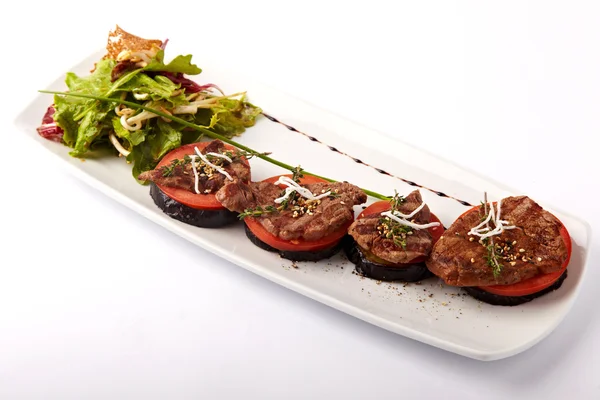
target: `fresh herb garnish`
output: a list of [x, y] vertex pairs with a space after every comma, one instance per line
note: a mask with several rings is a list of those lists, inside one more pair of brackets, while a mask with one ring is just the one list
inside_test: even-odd
[[[391, 239], [396, 245], [405, 249], [407, 245], [407, 236], [413, 235], [413, 229], [409, 226], [399, 223], [388, 217], [383, 217], [378, 220], [377, 230], [382, 238]], [[389, 199], [390, 203], [390, 211], [398, 210], [401, 205], [407, 200], [395, 190], [394, 195]]]
[[407, 245], [407, 236], [413, 235], [413, 229], [406, 225], [401, 224], [393, 220], [388, 217], [381, 217], [378, 222], [377, 229], [381, 237], [392, 240], [396, 245], [401, 247], [405, 249]]
[[[486, 260], [487, 265], [491, 268], [494, 276], [496, 278], [500, 275], [503, 265], [498, 261], [498, 257], [493, 237], [489, 237], [482, 240], [479, 242], [487, 249], [487, 253], [484, 257]], [[488, 217], [488, 213], [492, 210], [488, 210], [487, 193], [485, 193], [485, 201], [481, 203], [484, 209], [484, 214], [481, 220], [482, 223]], [[489, 222], [486, 225], [489, 231], [490, 227]]]
[[394, 193], [395, 192], [394, 196], [391, 198], [390, 202], [391, 206], [391, 210], [397, 210], [399, 206], [405, 202], [406, 200], [404, 197], [404, 196], [399, 195], [397, 191], [395, 189]]
[[297, 183], [300, 183], [300, 179], [304, 177], [303, 170], [299, 165], [292, 170], [292, 180]]
[[258, 206], [255, 208], [248, 208], [244, 210], [244, 212], [239, 214], [238, 217], [241, 220], [247, 217], [252, 217], [261, 216], [265, 214], [269, 214], [277, 212], [283, 209], [281, 206], [277, 207], [270, 205], [264, 207]]
[[499, 263], [498, 258], [499, 254], [498, 253], [497, 248], [494, 243], [493, 238], [486, 238], [482, 240], [483, 244], [487, 251], [487, 253], [484, 257], [488, 266], [492, 269], [493, 274], [496, 279], [502, 271], [503, 265]]
[[177, 166], [181, 166], [182, 168], [187, 164], [191, 162], [191, 158], [189, 155], [185, 155], [183, 159], [174, 159], [172, 160], [170, 165], [166, 165], [161, 168], [163, 177], [168, 177], [173, 175], [174, 171]]

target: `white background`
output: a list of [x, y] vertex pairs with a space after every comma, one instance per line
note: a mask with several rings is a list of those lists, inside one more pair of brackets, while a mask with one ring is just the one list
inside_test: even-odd
[[[396, 6], [376, 1], [346, 3], [308, 2], [140, 2], [33, 3], [22, 1], [5, 5], [0, 18], [3, 39], [1, 77], [3, 171], [0, 198], [0, 399], [202, 398], [206, 399], [281, 398], [342, 399], [376, 398], [545, 399], [600, 399], [599, 243], [600, 215], [598, 208], [600, 77], [600, 10], [596, 2], [507, 1], [501, 2], [398, 2]], [[149, 222], [49, 164], [43, 150], [24, 139], [11, 122], [37, 92], [89, 54], [104, 46], [107, 32], [117, 24], [134, 33], [193, 46], [195, 62], [213, 58], [263, 82], [482, 173], [588, 220], [596, 231], [587, 280], [571, 313], [545, 341], [516, 357], [489, 363], [476, 362], [391, 334], [288, 291], [201, 250]]]

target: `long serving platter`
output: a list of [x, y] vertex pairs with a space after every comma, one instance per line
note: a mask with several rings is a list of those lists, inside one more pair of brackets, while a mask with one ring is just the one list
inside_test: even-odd
[[[570, 232], [573, 242], [573, 251], [568, 277], [560, 289], [517, 308], [488, 305], [465, 295], [461, 290], [443, 285], [439, 279], [433, 278], [414, 284], [377, 282], [357, 275], [352, 265], [341, 255], [319, 262], [291, 262], [256, 247], [248, 240], [240, 224], [220, 229], [195, 228], [170, 218], [156, 207], [149, 195], [149, 188], [136, 183], [131, 174], [131, 168], [122, 158], [112, 157], [80, 161], [68, 155], [68, 147], [40, 138], [35, 130], [51, 100], [50, 95], [36, 95], [17, 118], [16, 125], [22, 132], [61, 160], [70, 172], [93, 187], [172, 232], [221, 257], [261, 276], [315, 300], [387, 330], [463, 356], [486, 361], [504, 358], [520, 353], [538, 343], [552, 332], [570, 310], [580, 290], [588, 259], [591, 231], [587, 223], [540, 200], [535, 200], [558, 217]], [[447, 227], [467, 208], [464, 203], [478, 204], [485, 190], [493, 200], [506, 196], [523, 194], [368, 128], [349, 121], [227, 70], [204, 64], [200, 79], [204, 82], [216, 82], [226, 91], [246, 89], [252, 102], [261, 107], [270, 118], [262, 117], [236, 141], [260, 151], [270, 151], [278, 159], [337, 180], [345, 180], [381, 193], [407, 194], [420, 184], [423, 199]], [[252, 179], [260, 180], [286, 171], [260, 160], [252, 160]], [[67, 70], [84, 75], [104, 53], [98, 51]], [[46, 90], [64, 90], [64, 76], [60, 76]], [[356, 207], [357, 215], [362, 207]]]

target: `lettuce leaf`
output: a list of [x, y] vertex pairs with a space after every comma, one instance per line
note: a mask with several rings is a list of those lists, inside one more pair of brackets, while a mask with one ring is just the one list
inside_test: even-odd
[[74, 157], [81, 157], [87, 153], [95, 140], [104, 134], [108, 133], [110, 126], [106, 121], [106, 117], [111, 110], [111, 104], [103, 103], [97, 103], [88, 109], [81, 120], [77, 132], [77, 136], [73, 151], [69, 153]]
[[[63, 142], [74, 149], [70, 154], [75, 157], [84, 155], [97, 137], [103, 134], [108, 125], [104, 121], [113, 104], [72, 97], [54, 96], [55, 111], [54, 120], [64, 130]], [[111, 71], [115, 64], [114, 60], [103, 60], [96, 64], [96, 69], [90, 76], [80, 77], [71, 72], [67, 73], [65, 82], [70, 92], [76, 92], [97, 95], [103, 95], [111, 86], [110, 77]]]
[[[71, 72], [67, 72], [65, 82], [70, 91], [88, 94], [98, 95], [102, 95], [106, 94], [113, 84], [111, 81], [111, 74], [112, 70], [116, 64], [115, 60], [105, 59], [98, 62], [94, 71], [89, 76], [81, 77]], [[85, 102], [89, 100], [81, 100]]]
[[175, 73], [181, 73], [189, 75], [198, 75], [203, 71], [196, 65], [191, 63], [192, 55], [179, 55], [167, 64], [164, 64], [164, 50], [159, 50], [156, 55], [144, 69], [146, 71], [161, 71]]
[[182, 90], [178, 94], [175, 92], [179, 91], [180, 85], [174, 83], [166, 77], [159, 75], [152, 77], [146, 74], [140, 73], [130, 79], [117, 90], [123, 92], [130, 92], [136, 95], [148, 95], [149, 99], [156, 101], [162, 100], [166, 100], [174, 106], [180, 105], [188, 103]]
[[[219, 97], [215, 102], [209, 102], [212, 95], [208, 90], [214, 85], [197, 86], [204, 92], [194, 97], [185, 97], [194, 92], [182, 87], [181, 78], [185, 75], [196, 75], [203, 71], [191, 62], [192, 55], [178, 56], [168, 63], [164, 64], [164, 51], [160, 50], [146, 67], [129, 71], [112, 83], [112, 70], [119, 62], [109, 59], [100, 60], [91, 74], [87, 76], [79, 76], [71, 72], [67, 73], [65, 81], [69, 92], [89, 94], [112, 99], [120, 98], [159, 109], [169, 111], [178, 106], [191, 105], [188, 109], [196, 110], [194, 102], [198, 102], [197, 111], [177, 116], [230, 138], [239, 135], [254, 124], [262, 110], [246, 101], [245, 96], [240, 99]], [[140, 173], [154, 168], [166, 153], [184, 144], [200, 141], [204, 135], [200, 132], [184, 128], [181, 124], [155, 117], [149, 118], [140, 111], [134, 113], [143, 127], [132, 132], [121, 125], [121, 117], [114, 112], [118, 102], [92, 100], [58, 95], [54, 97], [55, 112], [53, 117], [57, 124], [64, 132], [62, 139], [64, 144], [72, 148], [71, 155], [75, 157], [85, 157], [87, 153], [102, 148], [114, 149], [109, 139], [109, 133], [114, 132], [123, 147], [130, 152], [126, 159], [133, 164], [132, 173], [136, 180]]]
[[181, 146], [181, 132], [176, 130], [168, 123], [159, 118], [151, 131], [143, 142], [133, 148], [131, 152], [127, 157], [127, 161], [132, 162], [133, 166], [132, 173], [133, 177], [141, 183], [145, 183], [138, 180], [138, 177], [142, 172], [153, 169], [163, 156], [173, 149]]
[[245, 97], [239, 100], [233, 99], [224, 99], [220, 101], [221, 108], [212, 111], [215, 112], [217, 119], [217, 123], [213, 126], [216, 132], [228, 137], [232, 137], [242, 134], [246, 128], [254, 126], [257, 118], [263, 110], [247, 102], [246, 102]]
[[138, 145], [144, 141], [146, 136], [148, 132], [148, 124], [141, 129], [136, 131], [130, 131], [124, 128], [120, 121], [120, 118], [115, 116], [112, 120], [112, 126], [116, 136], [123, 140], [127, 141], [128, 146], [123, 146], [126, 148], [132, 148]]

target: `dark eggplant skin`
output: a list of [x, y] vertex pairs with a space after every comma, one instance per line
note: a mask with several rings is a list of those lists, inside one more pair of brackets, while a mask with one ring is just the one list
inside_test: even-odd
[[426, 267], [424, 262], [412, 264], [406, 267], [394, 267], [381, 264], [369, 260], [364, 253], [351, 236], [347, 235], [344, 241], [344, 249], [347, 257], [355, 266], [356, 271], [362, 275], [380, 281], [392, 281], [415, 282], [423, 280], [434, 276]]
[[217, 228], [226, 226], [235, 223], [238, 219], [238, 214], [227, 209], [217, 210], [203, 210], [192, 208], [176, 201], [168, 196], [155, 184], [151, 182], [150, 187], [150, 195], [158, 207], [167, 215], [172, 218], [193, 226], [205, 228]]
[[537, 298], [560, 288], [562, 284], [567, 277], [567, 269], [552, 285], [547, 288], [535, 293], [523, 296], [504, 296], [491, 293], [476, 287], [463, 287], [462, 289], [466, 291], [471, 296], [481, 301], [492, 305], [503, 306], [517, 306], [531, 301]]
[[314, 262], [329, 258], [338, 253], [342, 247], [342, 240], [333, 246], [319, 251], [285, 251], [276, 249], [273, 247], [262, 241], [248, 228], [247, 224], [244, 223], [246, 235], [250, 241], [258, 247], [264, 250], [278, 253], [283, 258], [293, 261], [314, 261]]

